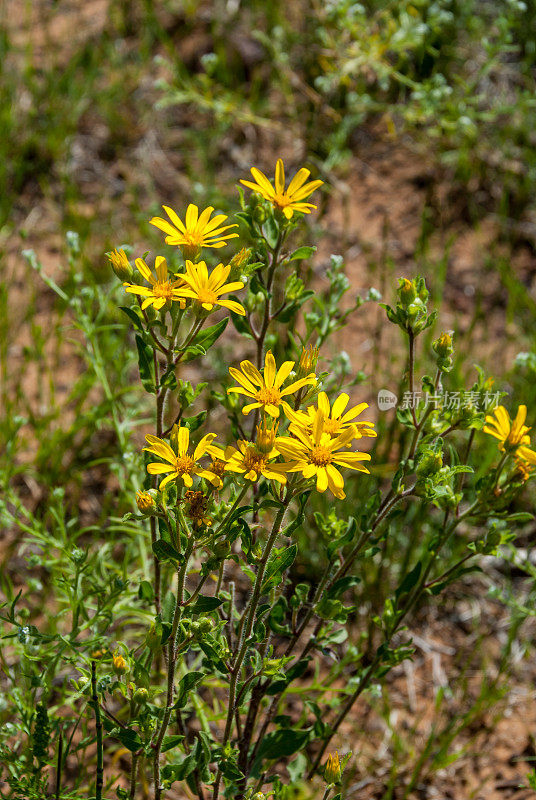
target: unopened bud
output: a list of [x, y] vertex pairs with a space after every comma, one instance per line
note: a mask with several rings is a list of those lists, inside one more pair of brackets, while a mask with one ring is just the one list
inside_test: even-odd
[[406, 278], [399, 278], [399, 285], [398, 294], [401, 303], [406, 306], [410, 305], [417, 297], [417, 291], [414, 282]]
[[149, 492], [143, 491], [136, 491], [136, 503], [139, 511], [144, 515], [150, 515], [154, 511], [155, 507], [155, 500]]
[[296, 378], [299, 379], [306, 377], [311, 373], [314, 372], [318, 361], [319, 353], [319, 348], [310, 345], [303, 348], [300, 357], [296, 374]]
[[272, 423], [270, 428], [267, 427], [266, 418], [264, 418], [262, 424], [257, 426], [257, 433], [255, 445], [259, 453], [266, 454], [270, 453], [273, 450], [278, 429], [279, 423]]
[[113, 656], [113, 668], [115, 673], [119, 676], [126, 673], [128, 670], [128, 666], [123, 656], [116, 652]]
[[133, 700], [143, 706], [148, 700], [148, 690], [142, 687], [136, 689], [133, 695]]
[[122, 281], [130, 281], [133, 275], [133, 269], [123, 249], [116, 249], [107, 254], [107, 256], [111, 263], [112, 268], [116, 276]]
[[440, 357], [445, 358], [451, 355], [453, 351], [452, 337], [449, 332], [443, 332], [438, 338], [438, 339], [433, 342], [432, 346], [435, 353]]
[[341, 770], [339, 756], [337, 751], [333, 754], [329, 754], [325, 767], [324, 774], [324, 779], [327, 784], [334, 784], [340, 781], [341, 775]]

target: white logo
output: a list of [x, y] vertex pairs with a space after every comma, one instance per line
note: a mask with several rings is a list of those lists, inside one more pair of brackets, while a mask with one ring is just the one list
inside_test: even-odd
[[396, 406], [398, 401], [397, 395], [390, 391], [385, 389], [383, 389], [378, 392], [377, 400], [378, 408], [383, 411], [386, 411]]

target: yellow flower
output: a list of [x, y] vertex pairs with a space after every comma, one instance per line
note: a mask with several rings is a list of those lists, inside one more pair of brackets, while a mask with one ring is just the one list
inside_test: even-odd
[[157, 311], [165, 305], [169, 308], [174, 300], [179, 301], [181, 309], [185, 307], [185, 302], [178, 293], [179, 287], [183, 286], [183, 281], [179, 279], [170, 280], [166, 259], [158, 255], [155, 260], [155, 277], [143, 259], [137, 258], [135, 263], [140, 273], [150, 284], [150, 288], [139, 285], [127, 283], [122, 284], [127, 292], [145, 297], [141, 307], [143, 310], [152, 304]]
[[329, 754], [325, 767], [324, 774], [324, 779], [327, 784], [334, 784], [341, 780], [341, 767], [338, 752], [336, 750], [334, 754]]
[[179, 246], [185, 258], [191, 258], [196, 256], [202, 247], [221, 248], [227, 244], [227, 240], [237, 237], [238, 233], [227, 233], [232, 228], [237, 227], [237, 224], [221, 225], [228, 217], [223, 214], [217, 215], [210, 220], [214, 207], [208, 207], [199, 214], [199, 210], [196, 205], [190, 204], [187, 209], [184, 224], [174, 210], [167, 206], [162, 206], [172, 223], [160, 217], [153, 217], [149, 222], [167, 234], [165, 240], [167, 244]]
[[316, 487], [319, 492], [324, 492], [328, 487], [335, 497], [341, 499], [345, 498], [343, 478], [335, 465], [345, 467], [366, 473], [370, 471], [359, 462], [370, 459], [370, 454], [361, 452], [337, 452], [347, 447], [354, 437], [354, 430], [350, 426], [334, 439], [324, 431], [325, 415], [320, 408], [315, 413], [313, 425], [311, 431], [296, 424], [291, 424], [289, 431], [297, 438], [281, 437], [276, 438], [275, 446], [282, 456], [296, 462], [289, 472], [301, 472], [304, 478], [310, 479], [316, 476]]
[[198, 466], [197, 461], [209, 451], [209, 446], [217, 434], [209, 433], [203, 437], [194, 450], [193, 454], [189, 454], [189, 429], [185, 427], [179, 427], [175, 425], [170, 439], [175, 445], [176, 452], [167, 442], [151, 434], [145, 437], [150, 446], [143, 449], [159, 457], [167, 463], [152, 462], [147, 465], [147, 473], [155, 475], [168, 473], [161, 482], [159, 488], [163, 489], [171, 481], [181, 479], [185, 486], [189, 488], [193, 485], [192, 474], [206, 479], [218, 487], [222, 484], [219, 477], [208, 470]]
[[229, 369], [230, 374], [241, 386], [228, 388], [228, 393], [239, 393], [251, 398], [255, 401], [243, 407], [243, 413], [247, 415], [252, 409], [261, 408], [273, 417], [279, 417], [279, 407], [288, 405], [282, 398], [295, 392], [307, 385], [316, 384], [316, 378], [314, 373], [293, 382], [286, 387], [282, 388], [294, 366], [294, 362], [286, 360], [277, 371], [276, 363], [271, 351], [268, 351], [265, 358], [264, 377], [251, 362], [246, 360], [241, 362], [241, 371], [233, 367]]
[[256, 482], [262, 476], [270, 480], [275, 480], [282, 484], [287, 483], [285, 474], [294, 465], [286, 463], [274, 463], [273, 459], [278, 457], [279, 451], [275, 448], [268, 452], [263, 452], [253, 443], [242, 440], [238, 440], [238, 449], [230, 445], [224, 449], [214, 446], [210, 447], [211, 455], [225, 463], [225, 471], [244, 474], [249, 481]]
[[294, 211], [310, 213], [311, 209], [316, 209], [315, 205], [303, 201], [324, 183], [320, 180], [316, 180], [306, 183], [311, 171], [302, 167], [290, 182], [289, 186], [285, 190], [285, 179], [284, 166], [282, 160], [278, 159], [275, 172], [275, 189], [265, 175], [255, 167], [250, 168], [255, 182], [244, 180], [239, 181], [244, 185], [253, 190], [272, 203], [274, 207], [282, 211], [288, 221], [292, 218]]
[[536, 452], [523, 445], [517, 448], [515, 455], [516, 466], [525, 482], [531, 476], [533, 471], [536, 466]]
[[482, 430], [499, 440], [499, 451], [504, 452], [506, 447], [515, 449], [521, 445], [530, 444], [530, 437], [527, 435], [530, 428], [525, 425], [527, 409], [525, 405], [520, 405], [515, 420], [511, 421], [508, 413], [502, 405], [494, 409], [493, 415], [486, 416], [485, 420], [486, 424]]
[[335, 400], [331, 409], [328, 397], [324, 391], [318, 395], [317, 408], [310, 406], [306, 412], [300, 411], [294, 411], [287, 406], [285, 412], [289, 419], [294, 423], [308, 430], [312, 429], [318, 408], [324, 413], [324, 433], [336, 436], [350, 428], [354, 428], [354, 438], [358, 439], [364, 437], [376, 437], [377, 433], [374, 429], [374, 423], [366, 421], [355, 422], [355, 418], [361, 414], [365, 409], [369, 407], [367, 403], [362, 403], [345, 411], [349, 401], [349, 394], [343, 393]]
[[221, 263], [215, 267], [209, 275], [205, 261], [194, 264], [187, 259], [186, 264], [186, 273], [178, 275], [185, 284], [179, 291], [179, 297], [195, 299], [207, 311], [211, 311], [217, 305], [228, 309], [244, 317], [245, 311], [241, 304], [232, 300], [221, 300], [221, 295], [243, 288], [244, 284], [240, 281], [226, 283], [231, 268], [230, 265], [225, 266]]

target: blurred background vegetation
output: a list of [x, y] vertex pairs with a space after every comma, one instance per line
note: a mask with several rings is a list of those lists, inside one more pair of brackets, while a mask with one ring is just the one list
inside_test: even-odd
[[[11, 504], [0, 556], [11, 565], [2, 587], [7, 596], [24, 581], [39, 598], [44, 587], [19, 545], [25, 533], [34, 536], [74, 509], [81, 529], [63, 529], [65, 553], [111, 514], [119, 516], [131, 508], [141, 432], [149, 413], [144, 397], [130, 388], [137, 355], [127, 347], [105, 251], [126, 242], [136, 256], [160, 246], [160, 237], [147, 223], [163, 202], [179, 210], [192, 201], [233, 213], [237, 208], [236, 183], [254, 164], [271, 175], [278, 155], [291, 170], [304, 164], [327, 183], [306, 240], [319, 242], [317, 257], [301, 275], [347, 310], [358, 294], [369, 301], [351, 315], [338, 341], [337, 362], [341, 383], [359, 382], [359, 398], [372, 401], [379, 388], [397, 388], [402, 355], [383, 334], [384, 323], [370, 286], [391, 300], [397, 275], [425, 274], [434, 300], [442, 306], [442, 326], [454, 329], [457, 354], [453, 380], [471, 385], [475, 362], [494, 375], [510, 409], [526, 401], [532, 422], [536, 405], [536, 92], [536, 8], [519, 0], [413, 0], [354, 2], [347, 0], [27, 0], [4, 0], [0, 36], [0, 259], [2, 274], [0, 325], [3, 485]], [[485, 730], [500, 731], [494, 748], [519, 737], [505, 758], [504, 781], [518, 787], [517, 768], [535, 757], [531, 726], [536, 724], [530, 669], [519, 666], [532, 643], [531, 610], [534, 576], [507, 563], [507, 586], [478, 605], [468, 605], [463, 584], [446, 600], [442, 616], [421, 618], [421, 662], [398, 673], [390, 697], [368, 698], [376, 714], [374, 745], [358, 758], [355, 796], [368, 797], [367, 770], [384, 776], [370, 797], [408, 797], [427, 778], [427, 786], [467, 786], [476, 798], [480, 785], [501, 781], [474, 760]], [[390, 562], [402, 551], [408, 559], [420, 545], [411, 538], [412, 520], [404, 517], [381, 557]], [[379, 608], [389, 590], [380, 560], [362, 593], [375, 592]], [[221, 358], [190, 379], [222, 381], [227, 373]], [[532, 702], [523, 720], [500, 727], [528, 697]], [[495, 581], [470, 576], [482, 599]], [[517, 543], [530, 554], [533, 528]], [[440, 657], [455, 665], [449, 685]], [[449, 627], [454, 618], [464, 632], [457, 640]], [[380, 433], [388, 433], [390, 420], [379, 419]], [[459, 772], [443, 772], [459, 758]], [[430, 682], [427, 657], [435, 668]], [[317, 569], [304, 561], [303, 572]]]

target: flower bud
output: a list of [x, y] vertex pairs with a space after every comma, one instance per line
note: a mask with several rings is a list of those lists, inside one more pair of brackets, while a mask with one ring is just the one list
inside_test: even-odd
[[128, 670], [128, 666], [124, 657], [120, 654], [116, 652], [113, 656], [113, 668], [115, 673], [119, 676], [126, 673]]
[[270, 428], [267, 427], [266, 418], [264, 418], [261, 425], [258, 425], [256, 429], [257, 431], [255, 446], [259, 453], [266, 454], [270, 453], [273, 450], [279, 424], [278, 422], [272, 423]]
[[442, 359], [449, 358], [453, 352], [452, 335], [448, 332], [442, 332], [439, 338], [432, 343], [432, 347], [437, 356]]
[[138, 687], [135, 691], [133, 695], [133, 700], [141, 705], [143, 705], [147, 702], [148, 698], [148, 690], [142, 687]]
[[116, 276], [122, 281], [131, 281], [133, 274], [133, 269], [123, 249], [118, 250], [116, 249], [107, 254], [109, 260], [110, 260], [112, 268]]
[[417, 290], [414, 282], [406, 278], [399, 278], [399, 285], [398, 294], [400, 302], [405, 306], [409, 305], [417, 298]]
[[310, 345], [303, 348], [300, 357], [297, 370], [296, 371], [296, 379], [301, 379], [308, 376], [313, 372], [314, 372], [318, 361], [319, 353], [319, 348]]
[[422, 458], [416, 468], [416, 474], [422, 478], [430, 476], [437, 473], [442, 468], [443, 464], [442, 453], [437, 453], [429, 452]]
[[142, 514], [147, 516], [151, 514], [155, 509], [155, 500], [149, 492], [143, 491], [136, 491], [136, 502], [138, 509]]
[[333, 754], [329, 754], [325, 767], [324, 774], [324, 779], [327, 784], [334, 784], [340, 781], [341, 777], [341, 770], [339, 756], [337, 751]]
[[247, 265], [251, 257], [251, 249], [244, 247], [234, 255], [230, 262], [231, 269], [227, 280], [232, 281], [240, 279], [244, 284], [243, 275], [244, 269]]
[[202, 617], [198, 622], [198, 630], [201, 635], [205, 635], [211, 632], [213, 628], [213, 621], [208, 617]]

